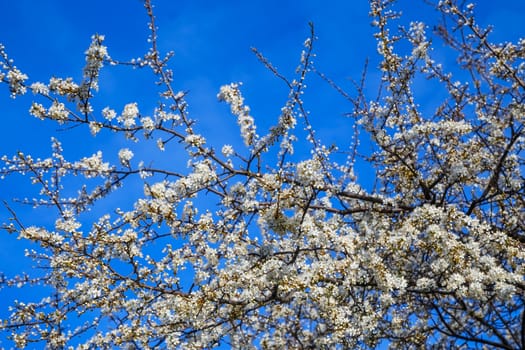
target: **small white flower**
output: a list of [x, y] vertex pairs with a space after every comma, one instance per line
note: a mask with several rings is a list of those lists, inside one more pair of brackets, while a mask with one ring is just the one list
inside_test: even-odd
[[109, 108], [110, 107], [106, 107], [102, 110], [102, 114], [105, 119], [109, 121], [113, 120], [116, 116], [116, 112], [114, 110]]
[[12, 67], [8, 72], [6, 76], [8, 81], [10, 92], [11, 90], [11, 97], [16, 97], [16, 95], [21, 95], [25, 94], [26, 90], [24, 83], [28, 78], [28, 76], [24, 74], [15, 67]]
[[141, 123], [145, 131], [149, 133], [154, 130], [155, 126], [155, 124], [153, 120], [149, 117], [145, 117], [140, 119]]
[[74, 83], [72, 79], [73, 78], [62, 79], [54, 77], [50, 79], [49, 86], [50, 91], [58, 93], [60, 95], [69, 95], [67, 94], [75, 95], [79, 93], [79, 88], [78, 84]]
[[60, 122], [67, 120], [69, 113], [66, 109], [64, 104], [56, 101], [54, 101], [49, 109], [48, 114], [49, 112], [49, 117], [52, 119], [58, 120]]
[[158, 150], [164, 151], [165, 149], [165, 144], [163, 140], [159, 138], [157, 141], [157, 147], [160, 149]]
[[129, 168], [130, 161], [134, 155], [132, 151], [127, 148], [124, 148], [120, 150], [118, 154], [120, 162], [123, 166], [128, 166]]
[[41, 104], [33, 102], [33, 103], [30, 108], [29, 113], [34, 116], [40, 119], [44, 119], [47, 113], [45, 107]]
[[49, 88], [44, 84], [40, 82], [36, 82], [32, 84], [31, 85], [30, 87], [33, 93], [33, 94], [37, 94], [48, 95], [49, 93]]
[[205, 142], [205, 140], [201, 135], [195, 134], [190, 134], [186, 136], [184, 142], [191, 146], [198, 147], [202, 146]]
[[102, 128], [102, 124], [97, 122], [90, 122], [89, 125], [90, 130], [91, 134], [95, 136], [101, 129]]
[[80, 160], [74, 164], [74, 168], [75, 168], [82, 172], [86, 178], [91, 178], [102, 175], [103, 176], [107, 175], [110, 169], [109, 167], [109, 163], [103, 162], [102, 157], [102, 153], [103, 152], [99, 151], [90, 157], [85, 157]]
[[123, 123], [124, 127], [129, 128], [130, 128], [136, 125], [136, 123], [135, 118], [139, 115], [139, 111], [137, 105], [137, 103], [128, 103], [130, 104], [125, 105], [124, 109], [121, 115], [116, 119], [121, 123]]
[[232, 146], [230, 145], [224, 145], [222, 148], [221, 152], [225, 157], [229, 157], [233, 155], [234, 154], [234, 150]]

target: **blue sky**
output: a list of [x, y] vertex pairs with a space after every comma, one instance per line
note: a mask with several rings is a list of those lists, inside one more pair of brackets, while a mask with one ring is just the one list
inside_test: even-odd
[[[368, 11], [368, 2], [364, 0], [293, 1], [289, 0], [241, 1], [185, 1], [155, 0], [160, 49], [165, 52], [173, 49], [175, 53], [172, 63], [176, 89], [188, 90], [191, 116], [199, 121], [199, 129], [215, 146], [227, 143], [240, 144], [235, 119], [228, 113], [228, 107], [217, 102], [216, 95], [221, 85], [239, 81], [244, 83], [243, 92], [259, 127], [263, 130], [275, 121], [288, 93], [287, 88], [258, 62], [249, 48], [256, 47], [284, 74], [290, 76], [298, 63], [303, 41], [309, 35], [308, 22], [314, 22], [318, 39], [315, 46], [317, 68], [353, 94], [349, 78], [359, 80], [366, 58], [372, 59], [369, 69], [369, 93], [374, 94], [378, 79], [376, 48]], [[123, 60], [143, 55], [147, 49], [147, 17], [140, 0], [101, 0], [81, 1], [49, 0], [41, 1], [25, 0], [9, 1], [0, 1], [0, 39], [18, 68], [30, 76], [31, 81], [48, 81], [51, 76], [81, 78], [85, 50], [93, 33], [105, 34], [110, 56]], [[63, 141], [66, 155], [73, 159], [88, 156], [100, 149], [117, 151], [121, 147], [129, 146], [122, 139], [109, 136], [90, 137], [87, 130], [58, 130], [56, 125], [31, 118], [27, 113], [32, 94], [14, 100], [10, 99], [6, 87], [0, 87], [0, 111], [3, 124], [0, 130], [0, 154], [13, 154], [18, 150], [44, 157], [49, 155], [51, 135]], [[348, 145], [352, 129], [343, 114], [352, 108], [345, 100], [320, 80], [312, 76], [308, 83], [310, 87], [305, 97], [313, 125], [319, 130], [318, 135], [326, 144], [337, 143]], [[117, 67], [103, 70], [97, 100], [101, 107], [109, 105], [119, 112], [125, 103], [137, 101], [141, 110], [151, 113], [156, 103], [155, 93], [150, 90], [151, 78], [150, 72], [134, 71]], [[525, 0], [502, 0], [498, 2], [483, 0], [477, 2], [479, 23], [496, 25], [493, 37], [496, 41], [515, 40], [525, 33]], [[29, 268], [34, 265], [23, 258], [23, 243], [1, 231], [0, 240], [0, 270], [10, 274], [17, 270]], [[29, 196], [31, 188], [21, 176], [0, 182], [0, 200]], [[433, 18], [433, 12], [420, 1], [400, 0], [408, 18], [425, 20]], [[0, 291], [0, 318], [6, 317], [6, 309], [12, 298], [27, 299], [25, 290]], [[4, 222], [9, 215], [4, 208], [0, 208], [0, 222]], [[37, 223], [46, 222], [45, 216], [31, 216]], [[431, 91], [422, 84], [421, 89], [431, 95]], [[177, 158], [168, 158], [166, 162], [174, 162]], [[455, 58], [442, 56], [445, 61]], [[31, 211], [24, 209], [26, 217]]]

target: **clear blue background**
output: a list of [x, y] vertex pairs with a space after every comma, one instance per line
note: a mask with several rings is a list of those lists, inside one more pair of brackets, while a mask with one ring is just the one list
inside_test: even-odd
[[[349, 79], [359, 80], [366, 59], [370, 58], [367, 91], [372, 97], [377, 90], [378, 79], [376, 45], [370, 23], [368, 2], [364, 0], [346, 1], [288, 1], [284, 0], [246, 1], [179, 1], [155, 0], [160, 51], [175, 51], [171, 67], [174, 72], [174, 88], [189, 91], [188, 99], [191, 116], [199, 121], [198, 128], [217, 148], [227, 142], [239, 147], [241, 143], [234, 118], [228, 113], [228, 107], [217, 102], [216, 95], [221, 85], [239, 81], [244, 82], [243, 93], [261, 132], [276, 120], [288, 94], [287, 88], [257, 61], [250, 48], [257, 47], [285, 75], [291, 77], [298, 63], [303, 42], [309, 35], [308, 21], [314, 22], [318, 39], [315, 46], [317, 68], [351, 93], [356, 93]], [[104, 34], [110, 55], [115, 59], [126, 60], [143, 55], [148, 49], [147, 15], [140, 0], [73, 1], [59, 0], [0, 0], [0, 39], [17, 66], [34, 81], [48, 82], [51, 76], [81, 78], [85, 50], [93, 33]], [[92, 138], [87, 129], [62, 130], [55, 124], [34, 119], [27, 113], [33, 94], [14, 100], [9, 98], [6, 86], [0, 86], [0, 155], [13, 154], [19, 150], [42, 157], [50, 156], [50, 137], [54, 136], [63, 141], [66, 155], [72, 160], [95, 153], [99, 149], [103, 149], [110, 159], [115, 159], [118, 148], [131, 146], [120, 137], [102, 134]], [[350, 104], [313, 74], [307, 82], [310, 87], [305, 97], [311, 120], [325, 144], [335, 143], [348, 146], [352, 132], [349, 121], [342, 115], [351, 110]], [[99, 94], [95, 103], [97, 107], [109, 106], [119, 112], [126, 103], [137, 101], [143, 114], [151, 114], [157, 101], [149, 72], [107, 67], [102, 72]], [[497, 41], [516, 40], [525, 33], [525, 0], [488, 1], [476, 1], [479, 24], [484, 25], [492, 24], [496, 27], [491, 39]], [[24, 243], [0, 231], [0, 270], [8, 275], [29, 269], [35, 264], [23, 257]], [[18, 176], [0, 182], [0, 201], [32, 195], [27, 179]], [[403, 0], [399, 2], [409, 20], [422, 20], [435, 25], [436, 14], [421, 1]], [[31, 295], [27, 289], [0, 290], [0, 318], [5, 318], [12, 299], [31, 300]], [[31, 208], [21, 209], [21, 217], [37, 224], [53, 222], [54, 218], [44, 214], [30, 215]], [[432, 89], [423, 82], [419, 84], [420, 94], [432, 102]], [[129, 193], [128, 205], [136, 195], [132, 188], [118, 196], [118, 202], [125, 202]], [[456, 59], [439, 53], [439, 44], [435, 56], [451, 64]], [[147, 159], [147, 149], [134, 148], [137, 158]], [[9, 214], [4, 208], [0, 208], [0, 222], [5, 222]], [[178, 162], [175, 155], [167, 153], [164, 162]]]

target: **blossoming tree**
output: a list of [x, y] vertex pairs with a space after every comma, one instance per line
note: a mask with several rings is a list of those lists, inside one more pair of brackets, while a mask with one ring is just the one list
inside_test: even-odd
[[[525, 65], [525, 41], [500, 44], [490, 42], [490, 31], [477, 25], [473, 6], [454, 0], [442, 0], [434, 6], [444, 23], [429, 34], [423, 22], [399, 26], [390, 0], [369, 0], [381, 63], [380, 94], [370, 97], [359, 83], [353, 93], [344, 91], [312, 64], [316, 35], [307, 38], [295, 77], [285, 77], [260, 52], [255, 52], [263, 64], [290, 89], [277, 123], [265, 134], [259, 134], [238, 82], [222, 86], [217, 99], [228, 104], [237, 121], [245, 147], [211, 147], [189, 115], [185, 92], [179, 90], [167, 63], [172, 55], [162, 56], [157, 47], [156, 25], [150, 0], [144, 1], [150, 21], [151, 49], [139, 60], [124, 62], [111, 57], [100, 35], [94, 35], [87, 51], [82, 81], [55, 77], [45, 83], [32, 81], [13, 64], [2, 46], [0, 78], [14, 98], [31, 90], [36, 96], [29, 113], [38, 118], [52, 120], [65, 127], [86, 128], [93, 136], [107, 129], [134, 142], [155, 142], [160, 153], [167, 147], [178, 147], [185, 152], [188, 169], [153, 167], [148, 159], [136, 159], [130, 147], [115, 151], [118, 161], [113, 164], [105, 159], [106, 149], [81, 159], [66, 159], [59, 140], [53, 139], [51, 157], [39, 160], [24, 152], [2, 157], [2, 176], [27, 175], [38, 189], [35, 199], [23, 203], [53, 209], [57, 219], [52, 226], [36, 225], [17, 213], [17, 203], [5, 202], [12, 216], [2, 229], [39, 245], [26, 253], [44, 272], [1, 278], [4, 288], [26, 285], [45, 288], [45, 298], [12, 304], [11, 315], [0, 326], [20, 348], [45, 344], [52, 349], [73, 346], [83, 349], [120, 347], [202, 349], [225, 345], [237, 348], [374, 348], [382, 344], [397, 348], [480, 348], [525, 349], [525, 181], [524, 177]], [[303, 97], [306, 77], [316, 73], [348, 100], [349, 123], [353, 126], [355, 141], [351, 150], [323, 144], [315, 134]], [[128, 103], [122, 111], [94, 107], [102, 67], [122, 64], [152, 70], [162, 90], [157, 108], [150, 114], [140, 110], [140, 101]], [[127, 181], [140, 181], [143, 188], [128, 211], [112, 207], [95, 219], [86, 211], [107, 205], [104, 199], [118, 194]], [[423, 111], [411, 86], [421, 77], [441, 87], [443, 99], [434, 111]], [[434, 61], [431, 40], [444, 44], [457, 55], [457, 67], [446, 68]], [[356, 166], [369, 163], [374, 184], [366, 186], [356, 174]]]

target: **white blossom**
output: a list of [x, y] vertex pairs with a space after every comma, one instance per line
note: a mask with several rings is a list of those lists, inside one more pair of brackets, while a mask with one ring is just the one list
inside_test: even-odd
[[109, 121], [112, 121], [117, 116], [115, 111], [114, 110], [109, 108], [110, 107], [106, 107], [102, 110], [102, 114], [105, 119]]
[[51, 92], [55, 92], [60, 95], [68, 95], [75, 96], [78, 94], [80, 89], [79, 85], [73, 82], [72, 78], [60, 79], [62, 78], [51, 77], [48, 87]]
[[154, 130], [155, 126], [155, 124], [153, 120], [149, 117], [144, 117], [140, 120], [145, 132], [149, 133]]
[[47, 85], [43, 83], [39, 82], [34, 82], [36, 83], [32, 83], [30, 87], [33, 93], [36, 94], [48, 95], [49, 93], [49, 89]]
[[165, 144], [163, 140], [159, 138], [160, 139], [157, 139], [156, 143], [159, 150], [164, 151], [165, 149]]
[[41, 104], [34, 102], [33, 102], [30, 108], [29, 113], [34, 116], [40, 119], [44, 119], [46, 117], [47, 113], [47, 112], [44, 106]]
[[12, 67], [7, 73], [6, 75], [11, 93], [11, 97], [16, 97], [17, 95], [21, 95], [25, 94], [26, 90], [25, 82], [28, 78], [28, 76], [24, 74], [16, 67]]
[[139, 113], [138, 106], [137, 108], [137, 103], [130, 103], [126, 105], [125, 106], [122, 113], [121, 114], [117, 119], [120, 123], [122, 123], [125, 128], [131, 128], [135, 126], [136, 124], [136, 118], [138, 117]]
[[99, 133], [102, 128], [103, 125], [101, 123], [97, 122], [90, 122], [89, 125], [90, 131], [93, 136], [94, 136]]
[[64, 104], [56, 101], [54, 101], [48, 111], [48, 114], [50, 118], [56, 120], [60, 122], [66, 121], [68, 118], [69, 113], [66, 108]]
[[234, 150], [232, 146], [230, 145], [224, 145], [222, 148], [221, 153], [226, 157], [230, 157], [234, 154]]
[[253, 144], [256, 138], [256, 129], [253, 118], [250, 114], [250, 108], [244, 104], [244, 100], [239, 89], [240, 84], [232, 83], [231, 84], [222, 86], [218, 95], [217, 96], [219, 100], [227, 102], [230, 106], [232, 114], [236, 115], [238, 124], [240, 127], [241, 136], [243, 137], [244, 143], [248, 146]]
[[99, 151], [90, 157], [86, 157], [81, 159], [80, 161], [76, 162], [74, 166], [83, 173], [86, 178], [91, 178], [103, 174], [107, 174], [109, 171], [109, 163], [103, 162], [102, 157], [102, 153], [103, 152]]
[[85, 53], [86, 57], [86, 64], [83, 71], [84, 77], [87, 81], [91, 89], [98, 90], [98, 80], [99, 72], [103, 65], [104, 60], [109, 58], [106, 47], [101, 44], [104, 40], [104, 35], [93, 35], [91, 45]]
[[123, 166], [125, 166], [129, 167], [130, 165], [130, 161], [133, 157], [134, 155], [132, 151], [127, 148], [122, 148], [124, 149], [119, 150], [118, 154], [120, 162]]

